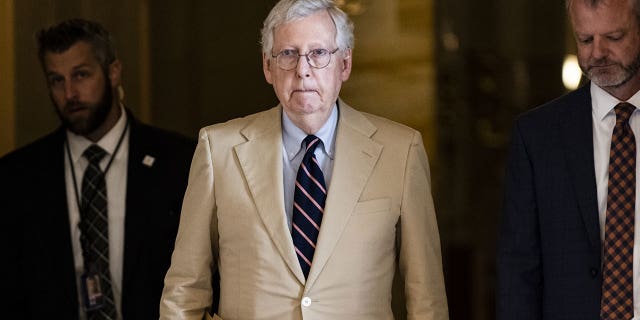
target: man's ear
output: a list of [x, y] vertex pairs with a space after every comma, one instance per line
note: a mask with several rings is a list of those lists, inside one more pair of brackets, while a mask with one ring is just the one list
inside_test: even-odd
[[271, 60], [269, 56], [265, 53], [263, 53], [263, 70], [265, 77], [266, 81], [270, 84], [273, 84], [272, 74], [271, 71], [270, 66], [271, 68]]
[[348, 49], [344, 50], [341, 58], [342, 64], [341, 78], [343, 82], [349, 79], [350, 74], [352, 69], [352, 49]]
[[110, 83], [111, 81], [111, 86], [115, 88], [121, 85], [121, 70], [122, 66], [120, 61], [116, 58], [109, 66], [109, 73], [108, 71], [109, 79]]

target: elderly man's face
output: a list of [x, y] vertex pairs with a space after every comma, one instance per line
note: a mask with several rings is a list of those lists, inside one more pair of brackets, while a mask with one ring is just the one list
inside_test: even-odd
[[[312, 67], [304, 56], [299, 57], [296, 68], [287, 71], [280, 68], [276, 63], [276, 59], [266, 54], [263, 58], [263, 67], [267, 82], [273, 85], [275, 92], [287, 115], [293, 119], [300, 119], [308, 116], [324, 118], [328, 117], [332, 106], [336, 101], [343, 81], [348, 79], [351, 69], [351, 49], [343, 51], [339, 50], [331, 56], [331, 60], [327, 66], [320, 69]], [[332, 20], [326, 11], [321, 11], [309, 16], [281, 25], [275, 29], [272, 54], [276, 55], [284, 50], [294, 50], [301, 54], [306, 54], [312, 50], [323, 49], [333, 52], [337, 47], [335, 40], [336, 29]]]

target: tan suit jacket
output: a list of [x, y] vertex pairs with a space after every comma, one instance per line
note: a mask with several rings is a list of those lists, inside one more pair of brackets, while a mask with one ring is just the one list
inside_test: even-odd
[[292, 320], [297, 319], [393, 319], [391, 308], [392, 280], [397, 267], [404, 280], [408, 319], [439, 320], [449, 319], [442, 272], [439, 236], [431, 193], [428, 161], [419, 132], [383, 118], [359, 112], [339, 101], [339, 118], [336, 135], [334, 168], [316, 249], [309, 275], [305, 280], [295, 253], [284, 209], [281, 107], [202, 129], [192, 165], [171, 267], [167, 273], [161, 305], [161, 319], [201, 319], [212, 300], [211, 277], [215, 267], [220, 271], [220, 292], [219, 317], [225, 320], [246, 319]]

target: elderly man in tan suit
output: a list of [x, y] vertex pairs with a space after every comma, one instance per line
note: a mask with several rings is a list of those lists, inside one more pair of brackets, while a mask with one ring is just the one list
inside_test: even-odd
[[265, 20], [262, 36], [264, 73], [281, 103], [270, 110], [202, 129], [193, 161], [171, 266], [166, 276], [160, 311], [162, 319], [203, 319], [212, 301], [211, 275], [217, 267], [220, 275], [219, 311], [213, 319], [292, 319], [394, 319], [391, 307], [393, 277], [397, 269], [403, 280], [408, 319], [445, 320], [448, 314], [442, 271], [439, 235], [431, 193], [428, 161], [419, 132], [395, 122], [357, 111], [338, 98], [342, 82], [348, 80], [352, 65], [353, 27], [348, 17], [329, 0], [281, 0]]

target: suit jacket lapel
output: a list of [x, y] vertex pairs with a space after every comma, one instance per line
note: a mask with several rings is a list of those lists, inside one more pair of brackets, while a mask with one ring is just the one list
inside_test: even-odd
[[[68, 243], [71, 251], [71, 245], [69, 218], [67, 199], [65, 175], [65, 159], [67, 156], [66, 149], [66, 131], [61, 128], [56, 131], [52, 137], [52, 143], [46, 143], [48, 150], [45, 154], [47, 160], [40, 169], [39, 175], [41, 180], [41, 188], [48, 190], [42, 195], [49, 198], [43, 199], [41, 203], [49, 204], [54, 210], [55, 215], [47, 215], [55, 220], [49, 222], [47, 230], [52, 230], [56, 233], [64, 235], [63, 239], [65, 244]], [[81, 184], [81, 179], [77, 181]], [[60, 227], [51, 227], [55, 225]], [[74, 195], [73, 199], [77, 199]]]
[[245, 177], [260, 217], [274, 244], [292, 272], [301, 283], [306, 282], [295, 253], [290, 232], [286, 223], [285, 216], [283, 183], [281, 107], [276, 107], [261, 114], [249, 125], [241, 131], [248, 141], [233, 147]]
[[588, 84], [576, 91], [573, 99], [569, 100], [569, 105], [565, 106], [564, 111], [561, 115], [562, 133], [567, 166], [576, 195], [591, 246], [599, 252], [600, 248], [600, 231], [598, 215], [596, 183], [594, 161], [592, 116], [590, 90], [590, 85]]
[[335, 157], [332, 180], [329, 187], [325, 210], [311, 269], [305, 287], [305, 293], [309, 290], [318, 277], [332, 253], [344, 229], [347, 224], [355, 206], [382, 151], [382, 146], [369, 138], [375, 133], [376, 129], [364, 116], [339, 100], [339, 120], [336, 134]]
[[128, 284], [133, 277], [133, 267], [138, 263], [137, 259], [139, 255], [141, 236], [140, 231], [145, 229], [140, 227], [141, 221], [140, 213], [145, 211], [141, 204], [147, 202], [144, 190], [145, 173], [138, 168], [138, 159], [143, 151], [141, 149], [142, 146], [137, 136], [135, 120], [128, 113], [129, 121], [129, 150], [127, 162], [127, 175], [125, 209], [125, 227], [122, 278], [122, 283], [123, 293], [127, 291]]
[[[60, 291], [63, 297], [59, 297], [53, 301], [60, 301], [66, 299], [73, 302], [73, 311], [77, 311], [77, 300], [75, 268], [70, 229], [65, 177], [66, 137], [66, 132], [64, 128], [60, 128], [52, 136], [52, 143], [44, 143], [49, 150], [43, 153], [47, 155], [40, 172], [40, 187], [48, 191], [42, 194], [49, 198], [41, 199], [41, 203], [46, 204], [47, 210], [52, 213], [44, 215], [48, 217], [48, 221], [41, 222], [43, 234], [39, 234], [39, 238], [48, 239], [49, 245], [56, 249], [46, 254], [37, 253], [41, 256], [48, 256], [52, 261], [48, 264], [56, 268], [51, 273], [59, 273], [58, 280], [51, 280], [57, 285], [61, 286]], [[51, 256], [51, 252], [57, 252], [58, 248], [63, 255]], [[52, 262], [58, 260], [63, 263]]]
[[[67, 156], [65, 147], [66, 135], [65, 129], [61, 127], [38, 143], [43, 147], [37, 150], [38, 154], [42, 158], [28, 164], [33, 166], [33, 173], [22, 179], [34, 179], [29, 182], [42, 191], [39, 200], [26, 204], [21, 208], [17, 208], [16, 214], [24, 214], [24, 224], [27, 229], [23, 232], [27, 235], [25, 246], [31, 250], [42, 250], [46, 248], [52, 248], [52, 250], [29, 252], [28, 262], [34, 257], [38, 260], [32, 265], [39, 266], [37, 272], [43, 274], [55, 274], [57, 277], [46, 277], [47, 282], [38, 284], [47, 287], [56, 287], [59, 294], [43, 302], [40, 307], [45, 308], [50, 305], [69, 301], [74, 305], [59, 314], [72, 314], [77, 313], [77, 300], [76, 279], [67, 200], [65, 162]], [[29, 219], [37, 219], [30, 223]], [[30, 270], [28, 265], [26, 270]]]
[[142, 256], [141, 252], [144, 239], [145, 233], [140, 231], [145, 229], [145, 212], [154, 211], [147, 205], [156, 202], [152, 198], [155, 193], [151, 192], [155, 180], [153, 167], [148, 167], [143, 165], [142, 161], [147, 152], [144, 141], [148, 139], [140, 129], [140, 125], [129, 111], [127, 115], [130, 122], [129, 127], [129, 151], [128, 155], [125, 209], [125, 225], [122, 282], [123, 294], [128, 291], [129, 285], [135, 276], [136, 265], [139, 263], [138, 259]]

